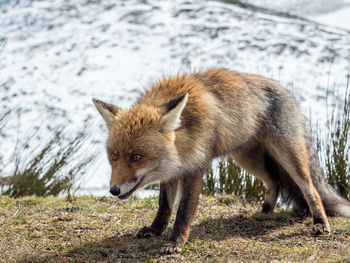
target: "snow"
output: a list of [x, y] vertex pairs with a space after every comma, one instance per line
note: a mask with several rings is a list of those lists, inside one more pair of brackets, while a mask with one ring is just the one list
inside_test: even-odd
[[287, 13], [300, 16], [322, 24], [325, 24], [330, 26], [342, 28], [350, 31], [350, 1], [348, 0], [331, 0], [333, 1], [325, 0], [308, 1], [302, 0], [281, 0], [277, 1], [271, 0], [242, 0], [239, 2], [245, 3], [252, 4], [257, 6], [271, 9], [275, 11]]
[[350, 33], [350, 7], [346, 7], [348, 8], [341, 9], [331, 13], [314, 16], [310, 17], [311, 19], [320, 23], [342, 28], [347, 29]]
[[281, 0], [277, 1], [273, 0], [240, 0], [240, 2], [252, 4], [256, 6], [267, 8], [272, 10], [297, 15], [304, 17], [308, 17], [314, 15], [331, 13], [335, 11], [343, 8], [350, 5], [350, 0], [331, 0], [333, 1], [325, 0], [316, 0], [312, 1], [298, 0]]
[[0, 5], [0, 39], [6, 39], [6, 44], [0, 52], [0, 83], [6, 83], [0, 86], [0, 113], [12, 109], [16, 109], [1, 136], [0, 156], [4, 156], [2, 173], [7, 173], [11, 168], [10, 157], [19, 138], [23, 137], [34, 127], [40, 129], [41, 136], [37, 139], [33, 138], [33, 145], [40, 145], [47, 136], [49, 128], [69, 122], [73, 131], [79, 131], [87, 118], [92, 119], [89, 149], [99, 154], [84, 182], [84, 187], [102, 187], [108, 184], [109, 170], [104, 148], [106, 132], [103, 121], [92, 104], [91, 98], [95, 97], [125, 108], [131, 106], [141, 91], [163, 76], [192, 71], [213, 66], [260, 74], [277, 79], [296, 96], [304, 113], [308, 116], [310, 111], [314, 123], [325, 118], [325, 95], [328, 87], [336, 87], [340, 94], [344, 91], [349, 70], [350, 50], [350, 34], [340, 27], [346, 24], [338, 24], [336, 28], [324, 24], [333, 24], [335, 17], [346, 17], [350, 9], [338, 10], [339, 14], [319, 15], [320, 24], [253, 11], [218, 1], [183, 0], [175, 1], [168, 0], [90, 1], [85, 0], [69, 1], [60, 0], [40, 1], [15, 1], [3, 1]]

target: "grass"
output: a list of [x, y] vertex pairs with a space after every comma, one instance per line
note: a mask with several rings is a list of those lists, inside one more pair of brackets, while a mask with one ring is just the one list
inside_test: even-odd
[[26, 162], [18, 155], [16, 155], [15, 168], [13, 173], [9, 178], [7, 190], [3, 193], [12, 197], [18, 197], [31, 195], [44, 196], [56, 196], [62, 193], [70, 196], [74, 192], [73, 188], [79, 178], [83, 174], [86, 167], [93, 159], [93, 155], [81, 159], [74, 165], [70, 165], [74, 160], [78, 148], [79, 150], [87, 137], [87, 133], [78, 133], [73, 139], [68, 139], [63, 136], [64, 131], [55, 131], [49, 142], [41, 147], [39, 152], [33, 156]]
[[[78, 183], [88, 169], [95, 156], [94, 152], [86, 141], [90, 135], [88, 126], [92, 125], [88, 122], [78, 131], [72, 131], [69, 127], [68, 122], [63, 124], [55, 124], [52, 117], [48, 116], [39, 122], [41, 123], [40, 129], [33, 125], [25, 134], [26, 136], [19, 137], [13, 148], [12, 154], [8, 160], [4, 161], [4, 157], [0, 156], [0, 176], [5, 175], [1, 173], [4, 168], [10, 171], [6, 174], [6, 177], [0, 177], [0, 187], [0, 193], [14, 197], [18, 197], [31, 195], [44, 196], [55, 196], [64, 194], [70, 197], [79, 187]], [[16, 109], [12, 109], [5, 112], [0, 112], [0, 137], [7, 137], [3, 133], [9, 120], [14, 117]]]
[[262, 181], [256, 178], [235, 164], [234, 160], [229, 157], [227, 158], [219, 159], [217, 163], [214, 162], [204, 174], [202, 181], [202, 193], [209, 196], [220, 195], [230, 195], [232, 194], [236, 196], [242, 197], [247, 200], [262, 201], [264, 197], [265, 189]]
[[320, 157], [326, 172], [329, 184], [333, 186], [344, 198], [350, 199], [350, 75], [348, 75], [347, 84], [348, 82], [343, 98], [339, 100], [335, 99], [331, 100], [332, 105], [330, 116], [327, 116], [327, 120], [326, 124], [329, 130], [326, 132], [319, 132], [317, 138], [317, 143], [320, 153]]
[[314, 237], [311, 230], [312, 225], [311, 218], [300, 218], [287, 211], [277, 210], [275, 214], [268, 216], [257, 213], [260, 209], [259, 205], [247, 202], [231, 196], [209, 197], [202, 197], [192, 227], [189, 241], [181, 253], [172, 255], [159, 255], [159, 247], [169, 238], [171, 227], [165, 232], [164, 236], [147, 240], [134, 238], [138, 229], [146, 225], [150, 225], [157, 211], [157, 198], [138, 199], [134, 198], [123, 201], [111, 198], [79, 197], [69, 202], [65, 199], [56, 197], [41, 198], [32, 196], [14, 199], [7, 196], [0, 196], [0, 203], [0, 246], [1, 262], [248, 262], [270, 262], [274, 260], [285, 262], [350, 262], [350, 218], [330, 218], [332, 234]]

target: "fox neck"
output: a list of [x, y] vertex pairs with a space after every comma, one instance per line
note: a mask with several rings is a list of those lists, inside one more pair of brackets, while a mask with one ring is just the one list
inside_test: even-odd
[[176, 152], [176, 157], [173, 159], [175, 160], [174, 165], [176, 164], [176, 168], [173, 171], [176, 173], [181, 174], [192, 173], [196, 171], [205, 169], [211, 161], [211, 155], [208, 151], [208, 147], [205, 147], [204, 143], [196, 137], [196, 140], [193, 138], [186, 137], [188, 133], [186, 134], [176, 135], [175, 146], [174, 148]]

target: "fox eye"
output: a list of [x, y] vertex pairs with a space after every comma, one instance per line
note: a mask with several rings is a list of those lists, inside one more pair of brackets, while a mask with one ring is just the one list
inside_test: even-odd
[[111, 155], [111, 160], [115, 162], [116, 160], [117, 162], [117, 154], [113, 153]]
[[137, 162], [139, 161], [144, 157], [139, 154], [134, 154], [133, 156], [132, 154], [131, 161], [133, 162]]

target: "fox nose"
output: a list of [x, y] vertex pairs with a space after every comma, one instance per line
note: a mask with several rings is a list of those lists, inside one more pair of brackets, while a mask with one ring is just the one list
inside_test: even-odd
[[118, 187], [114, 186], [110, 188], [110, 193], [115, 196], [118, 196], [120, 192], [120, 189]]

